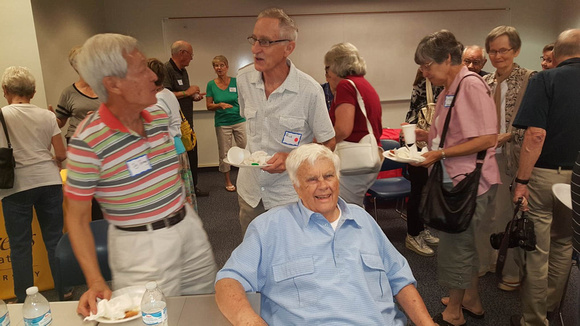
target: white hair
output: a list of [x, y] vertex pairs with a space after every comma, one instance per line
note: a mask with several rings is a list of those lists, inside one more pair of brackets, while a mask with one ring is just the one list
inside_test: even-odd
[[21, 96], [29, 98], [32, 98], [35, 92], [35, 79], [27, 67], [14, 66], [10, 67], [6, 68], [2, 77], [2, 88], [5, 89], [8, 94]]
[[304, 162], [307, 162], [311, 165], [315, 165], [316, 162], [321, 159], [327, 159], [333, 162], [336, 172], [337, 179], [340, 177], [339, 169], [340, 165], [340, 158], [325, 146], [315, 143], [311, 143], [302, 145], [292, 151], [288, 156], [285, 163], [288, 174], [290, 179], [294, 185], [299, 186], [299, 181], [297, 178], [297, 171]]
[[138, 48], [138, 44], [136, 39], [132, 37], [119, 34], [108, 33], [104, 34], [97, 34], [87, 40], [82, 47], [82, 51], [77, 56], [77, 64], [80, 75], [92, 88], [102, 102], [107, 102], [108, 98], [108, 94], [103, 82], [103, 78], [108, 77], [114, 77], [125, 78], [127, 71], [127, 62], [124, 56]]
[[482, 56], [482, 60], [486, 60], [486, 53], [485, 49], [477, 45], [468, 45], [470, 46], [466, 46], [462, 54], [462, 55], [466, 55], [465, 54], [468, 49], [478, 50], [481, 50]]

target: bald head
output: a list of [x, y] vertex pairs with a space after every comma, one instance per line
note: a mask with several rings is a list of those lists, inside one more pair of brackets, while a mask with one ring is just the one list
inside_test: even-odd
[[182, 40], [178, 40], [172, 44], [171, 49], [171, 57], [176, 65], [181, 69], [188, 66], [193, 58], [193, 49], [190, 43]]
[[485, 51], [482, 47], [475, 45], [470, 45], [465, 48], [462, 55], [462, 59], [465, 66], [471, 71], [478, 73], [482, 70], [487, 60], [486, 58]]
[[557, 64], [568, 59], [580, 57], [580, 29], [570, 29], [561, 33], [558, 38], [554, 45], [553, 54], [554, 52], [554, 58]]

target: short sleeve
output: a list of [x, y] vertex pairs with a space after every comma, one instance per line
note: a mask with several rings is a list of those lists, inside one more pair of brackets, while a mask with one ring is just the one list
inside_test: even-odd
[[[326, 106], [326, 102], [324, 94], [322, 87], [319, 84], [318, 87], [317, 92], [313, 95], [312, 106], [309, 112], [309, 118], [308, 123], [310, 124], [317, 142], [322, 143], [326, 142], [335, 137], [335, 132]], [[241, 106], [241, 100], [240, 103]]]
[[544, 74], [535, 74], [530, 80], [520, 107], [513, 123], [514, 127], [519, 128], [536, 127], [546, 129], [547, 123], [549, 105], [549, 95], [545, 83]]
[[55, 108], [56, 117], [60, 119], [65, 118], [69, 119], [72, 115], [72, 107], [70, 103], [70, 94], [68, 86], [61, 94], [57, 106], [56, 110]]
[[[212, 80], [208, 82], [206, 88], [206, 97], [210, 97], [214, 98], [214, 91], [213, 87], [214, 81]], [[215, 104], [215, 101], [214, 102]]]
[[100, 178], [101, 163], [99, 159], [92, 149], [83, 141], [77, 138], [73, 137], [70, 141], [67, 153], [67, 180], [65, 186], [65, 195], [75, 200], [91, 200], [94, 194], [95, 190]]

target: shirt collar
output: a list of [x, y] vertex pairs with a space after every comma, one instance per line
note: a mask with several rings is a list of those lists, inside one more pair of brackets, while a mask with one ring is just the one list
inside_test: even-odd
[[[298, 71], [297, 69], [290, 59], [286, 59], [286, 63], [290, 68], [288, 75], [284, 81], [273, 93], [282, 92], [286, 90], [296, 93], [298, 93], [299, 88], [299, 84]], [[264, 84], [261, 72], [257, 71], [250, 82], [260, 89], [264, 89]]]
[[574, 57], [576, 58], [571, 58], [564, 61], [557, 65], [559, 66], [556, 67], [560, 67], [562, 66], [571, 64], [580, 63], [580, 57]]
[[[102, 102], [98, 112], [104, 124], [108, 126], [111, 129], [117, 130], [121, 132], [130, 133], [127, 127], [122, 124], [117, 117], [115, 117], [108, 107]], [[140, 114], [145, 123], [151, 123], [153, 119], [151, 115], [147, 110], [143, 110]]]
[[185, 68], [184, 69], [180, 69], [173, 60], [174, 59], [170, 58], [169, 61], [173, 68], [177, 71], [182, 72]]
[[[353, 214], [347, 204], [343, 199], [339, 197], [338, 200], [338, 206], [342, 213], [341, 216], [342, 221], [339, 222], [337, 229], [341, 227], [341, 225], [349, 221], [349, 223], [353, 223], [354, 226], [360, 228], [362, 224], [357, 221], [360, 218]], [[300, 215], [299, 222], [300, 226], [304, 229], [304, 228], [308, 227], [309, 223], [313, 218], [318, 217], [325, 219], [322, 214], [312, 211], [304, 206], [301, 200], [299, 200], [298, 203]]]

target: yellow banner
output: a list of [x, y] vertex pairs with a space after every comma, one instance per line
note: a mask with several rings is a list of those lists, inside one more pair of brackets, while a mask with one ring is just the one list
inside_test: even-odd
[[[53, 289], [54, 285], [51, 273], [46, 250], [44, 244], [40, 228], [36, 216], [35, 212], [32, 224], [33, 260], [34, 284], [41, 290]], [[9, 240], [5, 228], [2, 206], [0, 201], [0, 299], [10, 299], [15, 297], [14, 290], [12, 265], [11, 264]]]

